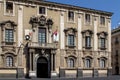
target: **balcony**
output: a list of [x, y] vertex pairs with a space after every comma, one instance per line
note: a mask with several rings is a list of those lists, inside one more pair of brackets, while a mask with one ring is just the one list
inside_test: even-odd
[[29, 42], [28, 45], [29, 48], [43, 48], [52, 49], [56, 49], [57, 48], [57, 44], [55, 43], [45, 43], [33, 42]]

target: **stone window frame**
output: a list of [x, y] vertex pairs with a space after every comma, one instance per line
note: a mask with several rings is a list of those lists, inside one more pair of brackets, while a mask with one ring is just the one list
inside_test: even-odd
[[[92, 23], [92, 15], [89, 13], [85, 13], [84, 16], [84, 24], [87, 25], [91, 25]], [[90, 20], [89, 23], [86, 19], [86, 15], [89, 15], [90, 16]]]
[[[107, 58], [105, 57], [101, 57], [99, 58], [98, 59], [99, 63], [99, 67], [102, 68], [106, 68], [107, 64], [106, 66], [107, 60]], [[104, 64], [102, 63], [101, 65], [101, 60], [104, 60]]]
[[[17, 24], [13, 21], [9, 20], [8, 21], [4, 21], [0, 23], [1, 28], [2, 32], [2, 36], [3, 34], [2, 39], [2, 46], [15, 46], [16, 42], [16, 28]], [[10, 29], [13, 30], [13, 36], [14, 40], [12, 44], [11, 45], [7, 45], [5, 39], [5, 31], [6, 29]]]
[[[82, 37], [83, 40], [83, 48], [88, 49], [92, 49], [93, 44], [92, 46], [93, 40], [93, 31], [88, 29], [89, 30], [85, 30], [81, 32], [82, 34], [83, 39]], [[90, 41], [91, 45], [89, 46], [90, 47], [86, 46], [86, 37], [90, 37], [91, 41], [90, 39], [91, 43]]]
[[[64, 28], [65, 36], [66, 36], [65, 41], [66, 42], [65, 45], [67, 47], [72, 48], [76, 47], [76, 42], [77, 30], [76, 28], [66, 28], [65, 30]], [[72, 46], [68, 45], [68, 37], [69, 35], [73, 35], [74, 37], [74, 45]]]
[[[68, 10], [67, 13], [67, 22], [71, 22], [75, 23], [75, 12], [72, 10]], [[69, 17], [69, 12], [73, 12], [73, 20], [70, 20]]]
[[[38, 5], [37, 8], [37, 15], [40, 15], [47, 16], [47, 7], [46, 6], [42, 6]], [[40, 7], [44, 7], [45, 9], [45, 14], [41, 14], [39, 13], [39, 9]]]
[[[105, 27], [107, 20], [106, 22], [106, 17], [104, 15], [100, 15], [99, 18], [99, 23], [100, 27]], [[101, 22], [101, 19], [104, 18], [104, 22]]]
[[[66, 65], [68, 69], [72, 69], [76, 67], [76, 58], [77, 60], [76, 56], [70, 55], [66, 57], [64, 58], [66, 58], [66, 62], [67, 64]], [[69, 59], [73, 60], [73, 65], [71, 66], [69, 66], [68, 61]]]
[[[4, 15], [9, 16], [15, 16], [15, 3], [11, 1], [8, 1], [4, 0]], [[13, 9], [11, 13], [10, 10], [8, 14], [6, 9], [6, 7], [7, 9], [6, 4], [7, 3], [12, 3], [13, 5]]]
[[[6, 53], [2, 54], [1, 55], [3, 59], [3, 64], [4, 62], [3, 67], [6, 68], [15, 68], [16, 66], [15, 62], [16, 64], [17, 55], [14, 53], [7, 51], [9, 52], [4, 52]], [[8, 56], [12, 57], [13, 59], [13, 65], [11, 66], [7, 66], [6, 59]]]
[[[87, 56], [83, 58], [84, 67], [87, 69], [92, 68], [93, 58], [89, 56]], [[86, 66], [86, 60], [87, 60], [91, 61], [89, 63], [89, 67], [88, 64]]]
[[[103, 31], [102, 32], [98, 32], [97, 34], [98, 38], [98, 49], [102, 50], [106, 50], [107, 48], [107, 37], [108, 33]], [[105, 47], [101, 47], [101, 38], [104, 38], [105, 40], [105, 45], [104, 43]]]

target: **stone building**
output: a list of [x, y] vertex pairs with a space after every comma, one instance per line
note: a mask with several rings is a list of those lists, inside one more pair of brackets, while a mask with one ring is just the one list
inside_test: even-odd
[[111, 38], [112, 43], [111, 41], [112, 47], [112, 55], [111, 53], [112, 59], [111, 58], [112, 63], [112, 73], [116, 75], [119, 75], [120, 73], [120, 53], [119, 55], [120, 49], [120, 42], [119, 44], [120, 40], [120, 27], [113, 29], [112, 32], [112, 40]]
[[111, 18], [112, 14], [113, 13], [104, 11], [92, 9], [76, 6], [71, 5], [52, 2], [40, 0], [0, 0], [0, 46], [1, 44], [0, 51], [0, 77], [31, 77], [29, 78], [35, 77], [39, 78], [62, 77], [78, 77], [107, 76], [111, 74]]

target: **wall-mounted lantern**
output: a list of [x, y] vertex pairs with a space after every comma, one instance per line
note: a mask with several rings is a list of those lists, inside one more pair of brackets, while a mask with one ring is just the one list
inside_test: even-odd
[[48, 26], [49, 31], [51, 31], [53, 23], [52, 19], [47, 19], [47, 23], [46, 23]]

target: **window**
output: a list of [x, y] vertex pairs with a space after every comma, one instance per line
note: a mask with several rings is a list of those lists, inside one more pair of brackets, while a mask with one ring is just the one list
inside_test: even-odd
[[118, 57], [118, 50], [116, 50], [116, 57]]
[[90, 23], [90, 14], [85, 14], [85, 19], [86, 23]]
[[89, 59], [85, 59], [85, 66], [86, 68], [90, 68], [91, 66], [91, 60]]
[[46, 12], [46, 8], [44, 7], [39, 7], [39, 14], [45, 14]]
[[41, 43], [46, 43], [46, 29], [44, 28], [39, 28], [38, 35], [38, 41]]
[[74, 35], [68, 35], [68, 46], [74, 46]]
[[105, 48], [105, 38], [100, 38], [100, 48], [103, 49]]
[[117, 36], [115, 39], [115, 44], [119, 44], [119, 41]]
[[105, 17], [102, 17], [101, 15], [100, 19], [100, 23], [101, 25], [105, 25]]
[[13, 3], [11, 2], [6, 2], [6, 13], [11, 14], [13, 14]]
[[6, 29], [5, 32], [5, 40], [6, 44], [13, 44], [14, 40], [14, 36], [13, 29]]
[[13, 58], [11, 56], [7, 56], [6, 59], [6, 66], [9, 67], [13, 67]]
[[86, 48], [90, 48], [91, 46], [91, 37], [90, 36], [86, 36], [85, 40], [85, 44]]
[[101, 68], [105, 68], [105, 59], [100, 59], [100, 66]]
[[74, 59], [72, 58], [68, 58], [67, 63], [69, 68], [73, 68], [74, 66]]
[[74, 12], [72, 11], [68, 11], [68, 20], [70, 21], [74, 21]]

